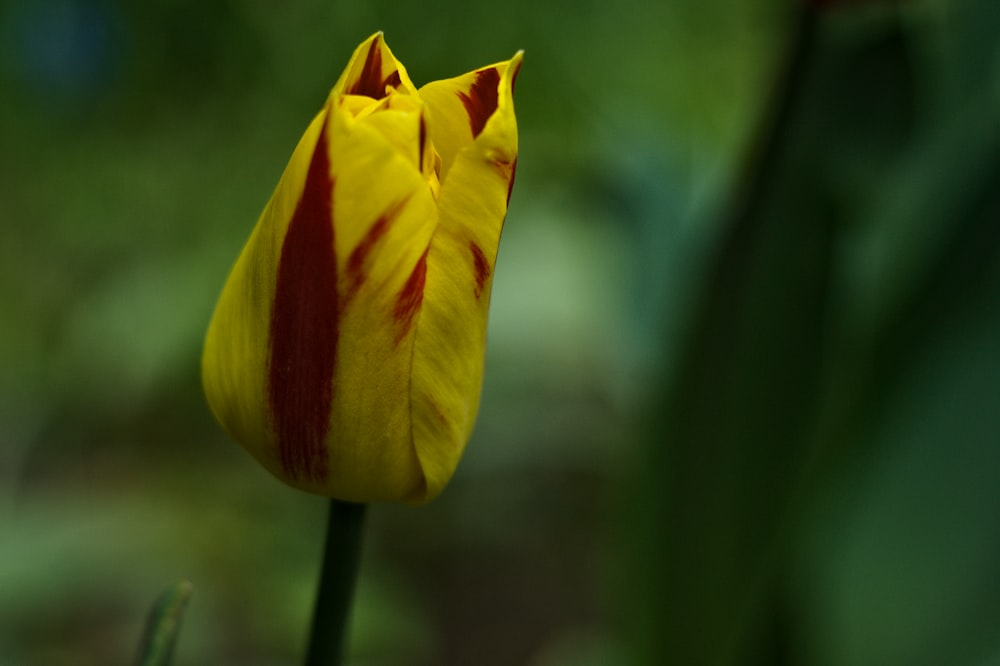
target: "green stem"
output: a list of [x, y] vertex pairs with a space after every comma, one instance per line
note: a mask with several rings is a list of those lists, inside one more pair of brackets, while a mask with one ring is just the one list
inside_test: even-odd
[[347, 626], [360, 554], [361, 541], [366, 504], [349, 503], [331, 499], [322, 568], [305, 666], [339, 666], [343, 655]]

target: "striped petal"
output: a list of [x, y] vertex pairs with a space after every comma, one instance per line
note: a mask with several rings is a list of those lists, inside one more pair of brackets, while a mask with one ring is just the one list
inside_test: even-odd
[[[424, 87], [420, 93], [429, 108], [432, 140], [442, 155], [443, 177], [438, 205], [440, 219], [428, 252], [424, 301], [414, 349], [411, 400], [413, 407], [413, 442], [427, 481], [427, 500], [439, 493], [450, 479], [472, 431], [477, 414], [482, 381], [488, 311], [495, 261], [513, 179], [517, 153], [517, 133], [513, 102], [513, 86], [523, 56], [519, 53], [510, 61], [479, 70], [468, 75]], [[455, 114], [460, 108], [464, 113], [464, 123]], [[450, 90], [450, 99], [441, 93]]]
[[377, 100], [386, 96], [388, 88], [394, 89], [407, 94], [416, 94], [416, 89], [409, 77], [402, 63], [396, 59], [385, 42], [383, 34], [379, 31], [358, 46], [344, 71], [332, 89], [329, 96], [331, 100], [344, 95], [353, 95], [366, 96]]
[[[269, 365], [272, 313], [279, 262], [287, 233], [305, 197], [307, 178], [316, 148], [326, 125], [328, 113], [325, 107], [314, 119], [299, 142], [274, 192], [230, 274], [216, 307], [206, 338], [202, 363], [202, 380], [208, 402], [216, 418], [233, 439], [240, 443], [267, 468], [273, 471], [282, 467], [273, 429], [269, 404]], [[310, 190], [312, 202], [320, 206], [324, 196], [321, 169], [317, 167]]]
[[[431, 136], [442, 162], [441, 170], [442, 180], [446, 177], [454, 161], [461, 150], [470, 146], [490, 121], [496, 118], [495, 123], [506, 123], [508, 118], [513, 122], [513, 86], [524, 54], [518, 53], [512, 60], [485, 67], [455, 78], [428, 83], [419, 90], [419, 95], [427, 106], [432, 125]], [[495, 142], [499, 144], [510, 144], [510, 136], [504, 135], [496, 137]], [[512, 130], [514, 142], [513, 149], [516, 156], [516, 124], [506, 130]], [[501, 85], [501, 80], [506, 75], [509, 80], [506, 85]], [[495, 113], [501, 106], [510, 113]]]
[[273, 474], [296, 488], [349, 501], [426, 501], [440, 492], [452, 474], [471, 431], [479, 399], [489, 297], [493, 268], [518, 150], [511, 89], [521, 57], [417, 90], [378, 32], [361, 44], [300, 142], [223, 289], [206, 338], [201, 374], [209, 405], [222, 426]]
[[342, 114], [332, 114], [332, 140], [336, 151], [334, 162], [334, 228], [339, 235], [338, 262], [342, 268], [339, 292], [342, 308], [338, 361], [333, 381], [334, 397], [331, 411], [330, 474], [320, 492], [355, 501], [410, 499], [423, 493], [424, 479], [411, 443], [408, 389], [410, 380], [413, 337], [420, 304], [427, 249], [438, 220], [437, 207], [429, 181], [412, 156], [422, 121], [420, 110], [394, 117], [383, 111], [379, 116], [410, 127], [411, 150], [400, 152], [377, 125]]
[[416, 97], [411, 105], [356, 115], [342, 98], [330, 102], [307, 131], [223, 291], [207, 338], [203, 367], [206, 394], [218, 420], [273, 474], [304, 490], [355, 501], [400, 500], [422, 492], [424, 479], [411, 445], [408, 396], [413, 323], [417, 308], [406, 304], [413, 300], [412, 274], [419, 273], [438, 217], [433, 190], [416, 157], [398, 150], [399, 137], [409, 131], [416, 147], [423, 122], [423, 108]]

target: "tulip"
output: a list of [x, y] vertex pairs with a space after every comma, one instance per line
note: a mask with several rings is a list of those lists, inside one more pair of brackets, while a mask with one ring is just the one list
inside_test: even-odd
[[224, 429], [270, 472], [295, 488], [349, 502], [393, 501], [424, 502], [436, 496], [451, 478], [473, 429], [481, 393], [488, 309], [495, 261], [514, 176], [517, 153], [517, 134], [512, 93], [522, 54], [455, 78], [433, 82], [417, 89], [378, 32], [360, 45], [298, 144], [276, 188], [226, 282], [209, 327], [202, 360], [202, 379], [211, 410]]

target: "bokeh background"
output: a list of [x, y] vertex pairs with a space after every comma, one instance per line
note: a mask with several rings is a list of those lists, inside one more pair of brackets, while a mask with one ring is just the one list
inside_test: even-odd
[[455, 479], [440, 499], [424, 507], [379, 505], [370, 511], [351, 645], [351, 663], [392, 666], [784, 665], [1000, 665], [1000, 5], [994, 0], [796, 3], [789, 0], [554, 1], [296, 2], [157, 0], [6, 0], [0, 17], [0, 665], [130, 664], [151, 602], [172, 580], [189, 579], [196, 585], [176, 650], [176, 664], [300, 664], [323, 537], [325, 503], [275, 482], [215, 426], [201, 396], [197, 367], [203, 333], [220, 286], [300, 136], [357, 43], [379, 28], [418, 84], [527, 52], [516, 95], [522, 153], [495, 280], [485, 387], [479, 425]]

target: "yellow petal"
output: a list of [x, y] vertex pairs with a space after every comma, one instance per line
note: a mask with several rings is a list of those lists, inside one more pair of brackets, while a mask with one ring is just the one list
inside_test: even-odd
[[300, 202], [314, 150], [328, 118], [325, 107], [314, 119], [297, 145], [275, 190], [251, 234], [227, 280], [209, 327], [203, 352], [202, 369], [203, 384], [209, 405], [215, 417], [233, 439], [240, 443], [270, 471], [281, 467], [270, 419], [268, 369], [271, 311], [281, 249], [290, 222]]
[[412, 300], [423, 292], [415, 282], [423, 278], [425, 254], [439, 217], [432, 191], [414, 160], [422, 116], [419, 111], [390, 120], [401, 125], [392, 131], [411, 135], [410, 149], [404, 152], [382, 132], [382, 127], [338, 113], [332, 114], [331, 138], [334, 185], [334, 220], [340, 276], [341, 317], [330, 426], [330, 471], [325, 486], [315, 491], [353, 501], [400, 500], [423, 493], [424, 477], [412, 447], [409, 394], [414, 323], [420, 304]]
[[[414, 445], [427, 482], [426, 501], [441, 491], [452, 475], [472, 431], [477, 414], [482, 381], [487, 319], [494, 267], [517, 156], [517, 133], [512, 94], [514, 81], [522, 59], [520, 52], [511, 60], [438, 85], [425, 86], [420, 97], [431, 87], [438, 104], [425, 100], [431, 110], [431, 136], [436, 146], [441, 142], [443, 118], [450, 118], [457, 107], [465, 114], [463, 127], [453, 117], [446, 126], [455, 134], [460, 128], [468, 138], [452, 143], [451, 165], [442, 182], [439, 206], [439, 220], [427, 257], [426, 285], [414, 349], [411, 393]], [[438, 93], [449, 88], [457, 103], [445, 103]], [[496, 91], [483, 89], [482, 81], [495, 81]], [[465, 102], [460, 95], [479, 95], [475, 103]]]
[[[441, 157], [441, 181], [445, 179], [459, 151], [469, 146], [491, 120], [499, 115], [513, 119], [513, 103], [512, 99], [513, 83], [522, 62], [522, 53], [518, 53], [512, 60], [484, 67], [455, 78], [431, 82], [420, 88], [419, 95], [428, 108], [431, 139]], [[501, 78], [509, 79], [509, 85], [501, 85]], [[502, 108], [502, 114], [494, 113]]]
[[386, 96], [388, 87], [406, 94], [416, 94], [416, 89], [401, 62], [396, 59], [387, 45], [381, 32], [377, 32], [359, 45], [341, 76], [332, 89], [329, 98], [333, 100], [342, 95], [361, 95], [376, 99], [381, 99]]
[[[422, 491], [424, 479], [411, 445], [408, 394], [414, 312], [399, 305], [408, 298], [406, 284], [423, 259], [438, 217], [432, 191], [412, 157], [398, 151], [395, 138], [385, 136], [380, 125], [360, 120], [331, 101], [307, 131], [224, 288], [206, 342], [203, 371], [206, 393], [218, 421], [272, 473], [298, 488], [351, 501], [400, 500]], [[415, 151], [422, 121], [420, 107], [391, 121], [409, 129]]]
[[[203, 382], [211, 409], [224, 428], [274, 475], [297, 488], [349, 501], [426, 500], [438, 494], [451, 476], [472, 429], [479, 400], [487, 314], [493, 268], [518, 150], [511, 88], [522, 56], [427, 88], [425, 101], [378, 33], [358, 47], [323, 108], [306, 130], [226, 283], [209, 328], [203, 356]], [[447, 178], [441, 183], [442, 160], [434, 146], [439, 140], [447, 157]]]

